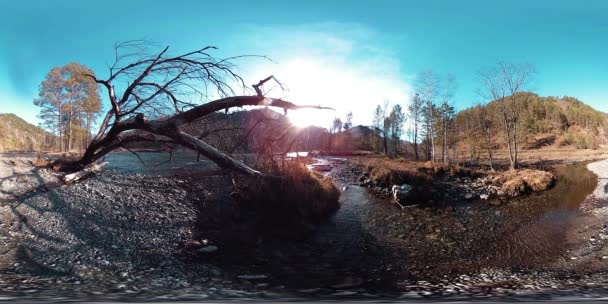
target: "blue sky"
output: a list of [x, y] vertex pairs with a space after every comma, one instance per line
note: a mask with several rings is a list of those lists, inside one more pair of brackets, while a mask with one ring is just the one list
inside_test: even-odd
[[539, 95], [574, 96], [603, 111], [608, 111], [608, 1], [472, 1], [406, 1], [331, 1], [152, 1], [66, 1], [0, 0], [0, 112], [13, 112], [36, 124], [37, 109], [32, 105], [40, 83], [50, 68], [75, 61], [88, 65], [101, 77], [107, 76], [107, 66], [111, 63], [114, 43], [134, 39], [145, 39], [170, 46], [173, 52], [186, 51], [206, 45], [220, 46], [217, 56], [248, 54], [268, 55], [274, 62], [247, 60], [240, 63], [241, 72], [251, 84], [271, 73], [285, 82], [289, 91], [276, 93], [297, 103], [327, 104], [336, 108], [336, 113], [304, 114], [301, 118], [323, 124], [335, 114], [342, 115], [352, 109], [356, 123], [370, 124], [372, 108], [386, 100], [405, 105], [413, 91], [413, 81], [417, 73], [430, 69], [442, 75], [454, 73], [458, 84], [454, 102], [458, 109], [483, 101], [476, 92], [480, 87], [476, 71], [499, 60], [534, 63], [539, 71], [533, 87]]

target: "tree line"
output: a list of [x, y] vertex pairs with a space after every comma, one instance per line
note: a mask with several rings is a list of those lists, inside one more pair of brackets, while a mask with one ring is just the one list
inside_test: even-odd
[[[391, 105], [386, 100], [383, 105], [377, 105], [374, 112], [372, 126], [373, 133], [372, 137], [373, 145], [378, 152], [382, 152], [392, 157], [397, 155], [410, 156], [417, 160], [423, 159], [437, 161], [448, 162], [448, 151], [454, 140], [453, 123], [455, 110], [452, 104], [456, 85], [454, 75], [447, 75], [444, 79], [433, 71], [424, 71], [416, 77], [416, 92], [411, 99], [407, 110], [399, 104]], [[412, 149], [408, 152], [406, 141], [410, 143]], [[442, 149], [437, 153], [437, 148]]]
[[[415, 91], [406, 107], [386, 101], [375, 106], [370, 131], [365, 140], [354, 139], [351, 133], [353, 116], [351, 112], [342, 118], [336, 117], [325, 131], [307, 130], [307, 135], [297, 143], [303, 147], [317, 146], [328, 150], [366, 149], [384, 153], [391, 157], [399, 156], [411, 159], [447, 163], [462, 157], [457, 150], [468, 149], [472, 155], [479, 156], [482, 151], [488, 156], [489, 164], [493, 169], [496, 151], [502, 149], [507, 151], [510, 168], [517, 168], [521, 144], [529, 142], [534, 134], [557, 132], [564, 138], [562, 145], [570, 144], [580, 148], [594, 148], [604, 145], [604, 133], [607, 127], [606, 114], [597, 111], [572, 97], [540, 97], [529, 90], [536, 72], [533, 65], [499, 62], [494, 66], [481, 69], [478, 74], [480, 82], [479, 95], [486, 101], [457, 113], [453, 105], [457, 85], [454, 75], [440, 75], [430, 70], [419, 73], [414, 82]], [[54, 135], [53, 149], [60, 151], [82, 150], [89, 146], [92, 136], [92, 129], [101, 110], [99, 81], [90, 69], [78, 63], [71, 63], [64, 66], [52, 68], [40, 86], [39, 97], [34, 102], [40, 109], [41, 126]], [[133, 104], [150, 104], [137, 94], [130, 94]], [[578, 127], [586, 132], [575, 132]]]
[[[462, 120], [457, 120], [453, 102], [456, 85], [455, 77], [451, 75], [443, 77], [430, 70], [418, 74], [415, 81], [415, 92], [408, 107], [409, 112], [407, 116], [403, 115], [403, 121], [399, 121], [402, 116], [394, 117], [387, 110], [387, 102], [384, 107], [378, 106], [375, 111], [372, 127], [383, 141], [384, 152], [390, 156], [394, 156], [397, 149], [389, 144], [389, 139], [403, 131], [393, 132], [389, 127], [394, 123], [398, 126], [403, 124], [405, 117], [409, 118], [409, 128], [408, 133], [414, 159], [446, 163], [450, 161], [450, 147], [454, 158], [459, 143], [463, 136], [463, 128], [470, 128], [471, 119], [459, 124]], [[508, 151], [510, 169], [515, 169], [518, 165], [518, 156], [521, 124], [519, 107], [522, 103], [527, 105], [527, 94], [520, 94], [528, 89], [535, 71], [533, 66], [528, 64], [515, 64], [503, 62], [498, 62], [495, 66], [484, 68], [478, 72], [481, 84], [480, 94], [487, 102], [492, 102], [493, 106], [479, 106], [476, 116], [478, 123], [474, 128], [482, 130], [490, 158], [490, 164], [492, 168], [492, 149], [494, 145], [494, 132], [501, 132]], [[408, 151], [404, 148], [401, 153], [407, 157]], [[402, 140], [394, 140], [396, 144]]]
[[457, 112], [452, 104], [456, 85], [455, 77], [449, 75], [442, 77], [431, 71], [421, 72], [415, 79], [415, 92], [411, 98], [406, 114], [401, 113], [402, 108], [399, 104], [390, 107], [388, 102], [376, 107], [371, 127], [374, 133], [369, 139], [376, 151], [384, 153], [389, 156], [400, 156], [417, 160], [426, 160], [446, 163], [456, 159], [462, 160], [458, 150], [467, 150], [478, 157], [482, 150], [487, 157], [490, 168], [494, 169], [496, 150], [506, 151], [509, 167], [514, 170], [519, 164], [519, 152], [522, 148], [533, 149], [551, 145], [562, 146], [572, 145], [577, 148], [596, 148], [605, 146], [605, 131], [608, 126], [608, 115], [596, 110], [573, 97], [541, 97], [533, 93], [531, 88], [536, 72], [534, 65], [499, 62], [495, 65], [481, 69], [478, 73], [480, 84], [479, 95], [485, 102]]

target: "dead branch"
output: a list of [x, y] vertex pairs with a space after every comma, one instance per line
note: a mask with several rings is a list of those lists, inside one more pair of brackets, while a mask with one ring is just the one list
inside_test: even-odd
[[81, 180], [85, 178], [101, 171], [103, 167], [108, 163], [106, 162], [98, 162], [90, 164], [83, 169], [77, 172], [70, 174], [65, 175], [64, 178], [64, 182], [67, 183], [72, 183]]
[[[208, 158], [222, 168], [252, 176], [266, 176], [261, 172], [254, 169], [212, 146], [202, 140], [181, 130], [182, 126], [201, 119], [215, 112], [246, 107], [275, 107], [286, 111], [306, 108], [321, 109], [332, 109], [328, 107], [309, 105], [297, 105], [288, 101], [264, 96], [261, 87], [270, 80], [274, 80], [283, 89], [282, 84], [272, 75], [253, 85], [256, 95], [236, 95], [233, 89], [234, 84], [239, 84], [245, 89], [244, 80], [235, 72], [231, 59], [216, 59], [208, 53], [217, 48], [209, 46], [177, 56], [169, 56], [167, 46], [154, 55], [145, 55], [146, 45], [140, 42], [134, 42], [117, 45], [115, 51], [115, 63], [111, 65], [109, 78], [105, 80], [89, 75], [106, 89], [111, 105], [102, 122], [99, 131], [79, 160], [75, 162], [62, 162], [58, 163], [61, 170], [74, 172], [84, 170], [113, 150], [134, 142], [149, 142], [177, 144], [194, 150]], [[115, 87], [125, 88], [121, 95], [116, 92]], [[123, 47], [135, 51], [121, 53]], [[212, 101], [208, 101], [210, 96], [215, 97]], [[122, 61], [136, 59], [128, 63]], [[196, 96], [202, 99], [196, 101]]]

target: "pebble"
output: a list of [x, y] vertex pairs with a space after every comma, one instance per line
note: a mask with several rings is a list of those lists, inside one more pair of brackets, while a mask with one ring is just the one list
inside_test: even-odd
[[239, 275], [238, 277], [239, 279], [248, 280], [254, 280], [267, 279], [268, 277], [268, 276], [261, 274], [263, 275], [253, 275], [247, 274], [249, 275]]
[[332, 293], [331, 296], [351, 296], [356, 295], [359, 293], [355, 291], [337, 291], [339, 292]]
[[301, 289], [296, 292], [309, 294], [312, 293], [316, 293], [320, 291], [322, 289], [318, 288], [313, 288], [309, 289]]
[[211, 245], [197, 249], [197, 252], [202, 253], [212, 253], [218, 251], [219, 249], [218, 247], [213, 245]]

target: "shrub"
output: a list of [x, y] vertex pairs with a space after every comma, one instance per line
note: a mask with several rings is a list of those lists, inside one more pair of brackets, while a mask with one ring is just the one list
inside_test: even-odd
[[592, 140], [591, 135], [578, 133], [568, 132], [565, 136], [563, 143], [567, 143], [575, 146], [576, 148], [581, 149], [587, 149], [592, 148]]
[[556, 179], [552, 173], [540, 170], [524, 169], [525, 170], [507, 171], [502, 173], [493, 178], [493, 184], [500, 186], [502, 191], [511, 196], [516, 196], [529, 191], [543, 191], [549, 189], [555, 183]]
[[319, 173], [310, 171], [301, 163], [294, 161], [286, 162], [280, 169], [275, 168], [273, 172], [277, 177], [257, 179], [242, 177], [239, 181], [239, 200], [247, 207], [255, 208], [256, 212], [262, 215], [262, 220], [271, 229], [281, 229], [286, 226], [293, 226], [289, 228], [313, 229], [318, 224], [329, 217], [338, 209], [340, 193], [332, 179]]

